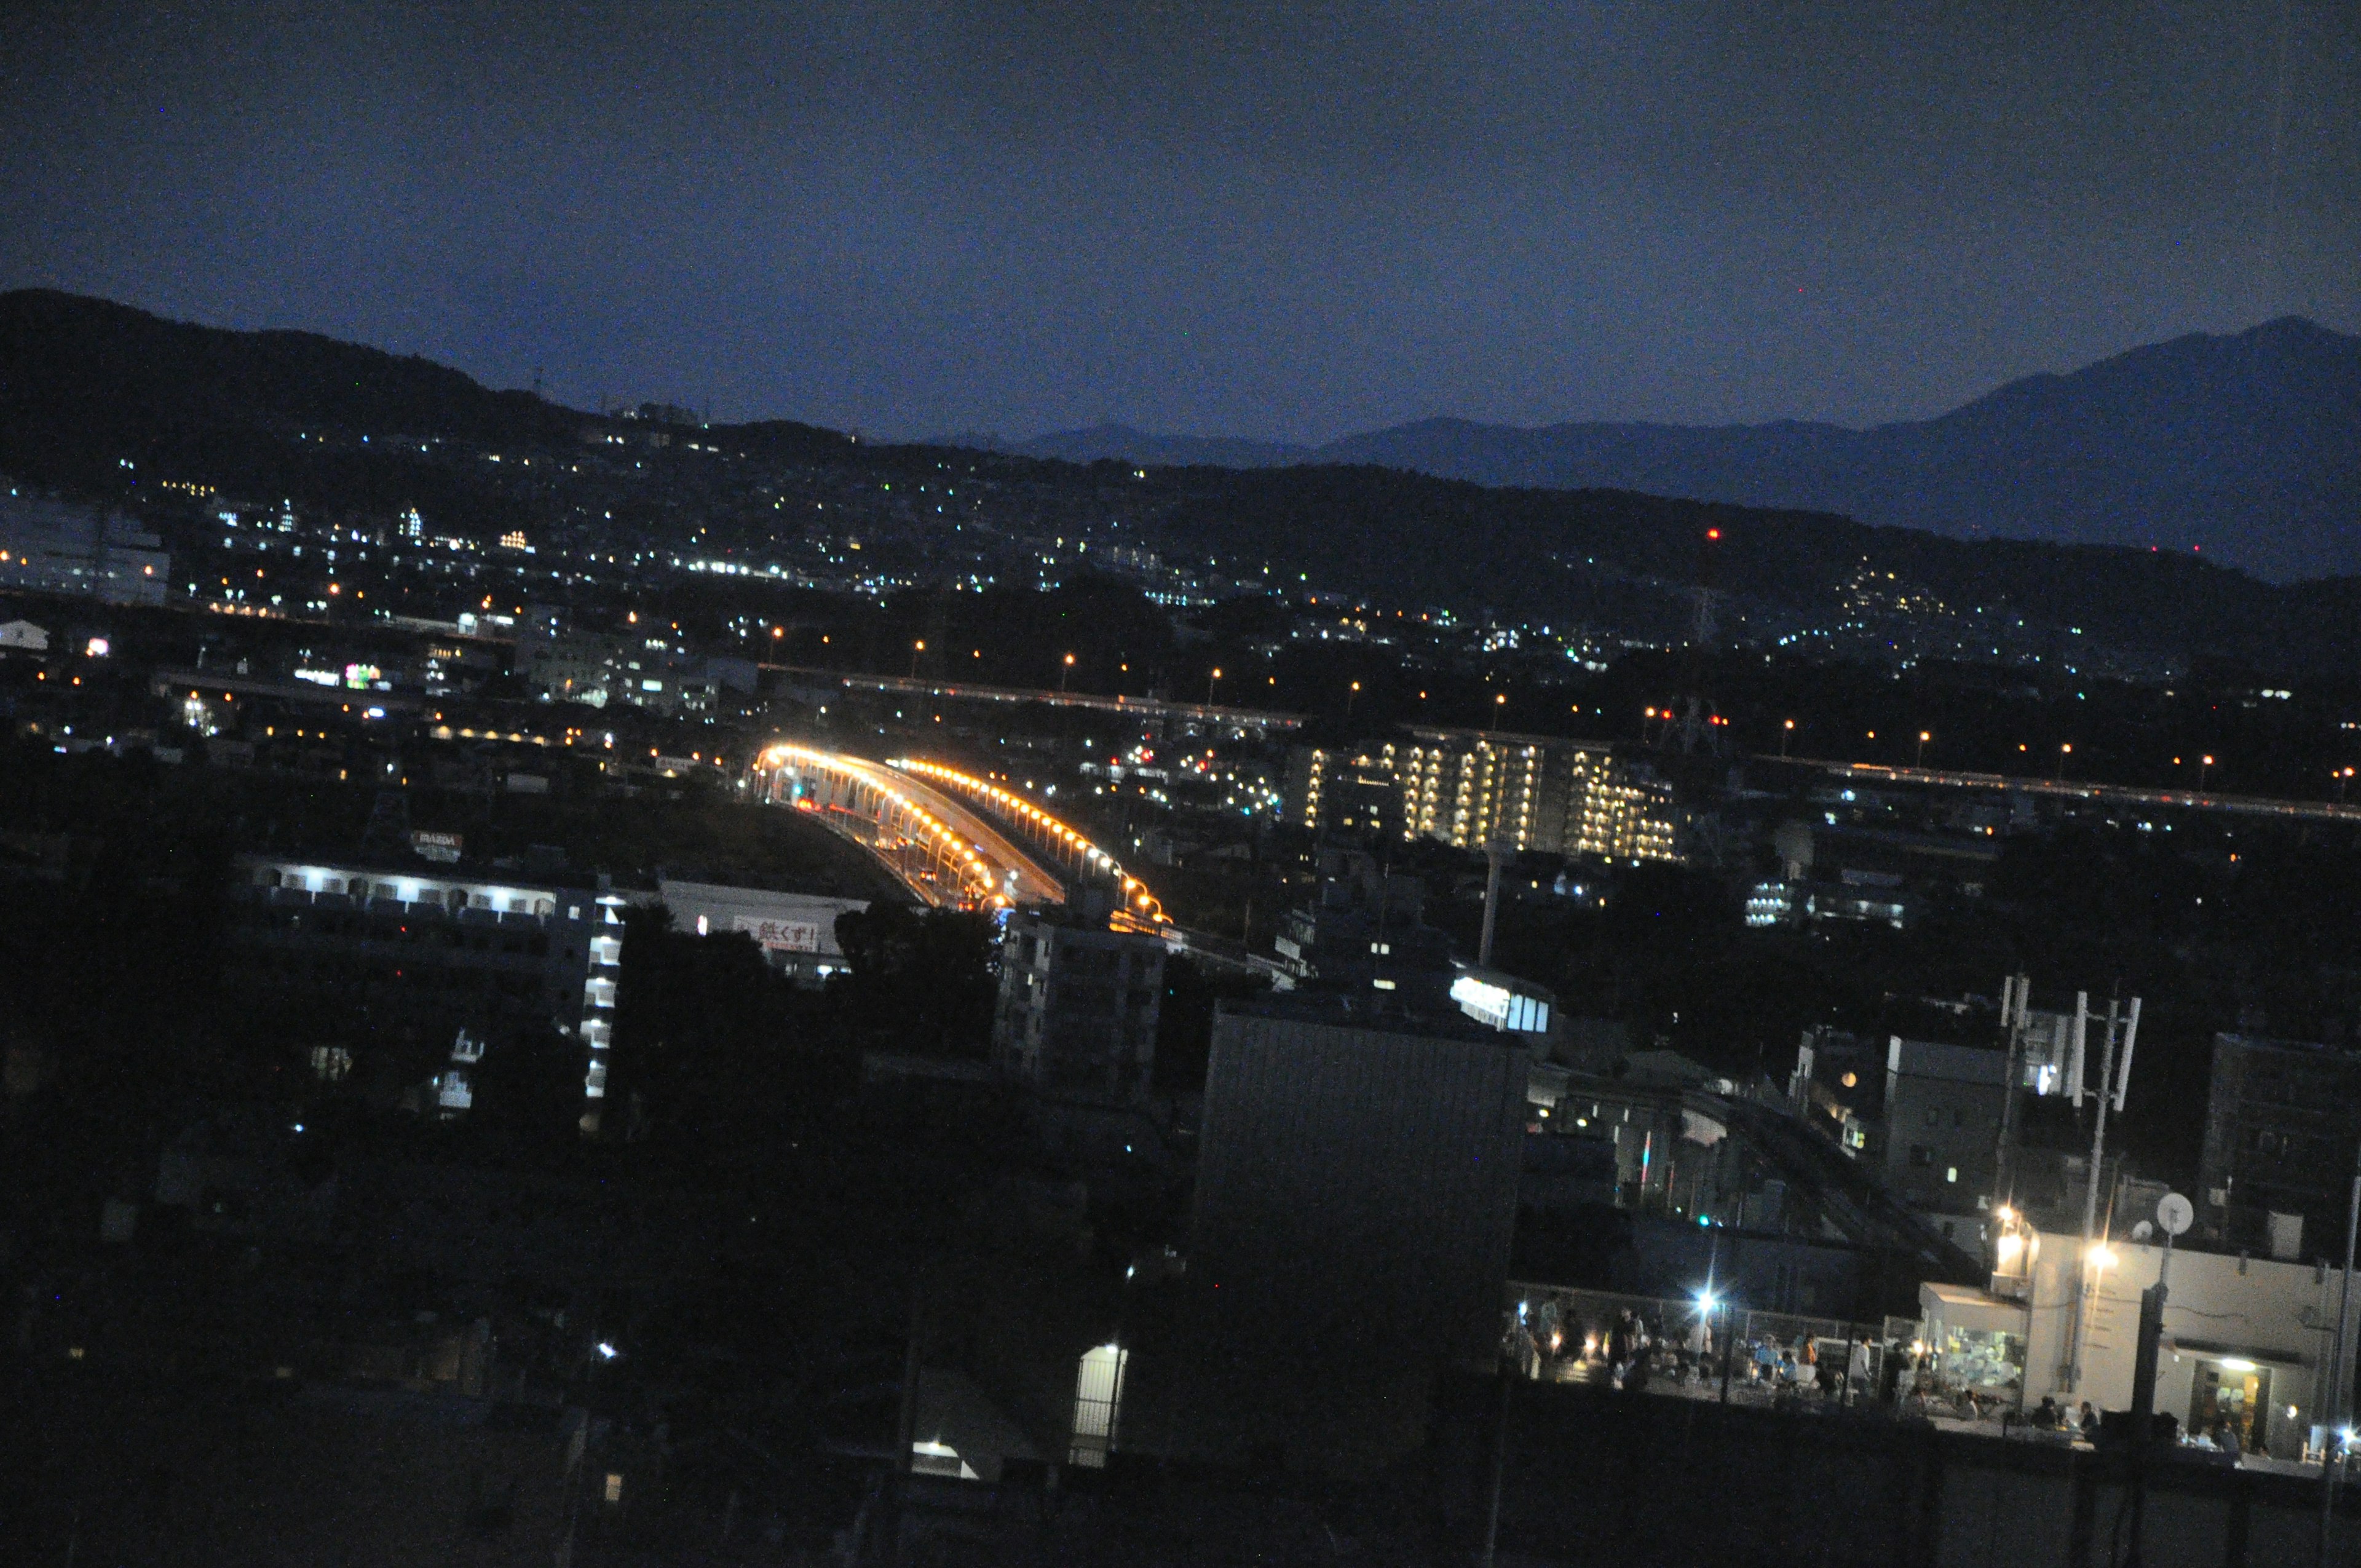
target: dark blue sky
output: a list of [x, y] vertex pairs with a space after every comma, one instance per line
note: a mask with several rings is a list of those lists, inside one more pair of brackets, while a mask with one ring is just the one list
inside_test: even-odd
[[0, 285], [61, 286], [221, 325], [294, 325], [428, 355], [509, 386], [544, 367], [551, 393], [577, 402], [657, 397], [901, 435], [985, 428], [1016, 435], [1113, 418], [1162, 430], [1311, 440], [1434, 413], [1532, 423], [1571, 418], [1879, 420], [1936, 412], [2001, 381], [2190, 330], [2229, 330], [2290, 311], [2361, 330], [2361, 7], [2340, 4], [1832, 6], [1151, 3], [485, 5], [14, 3], [0, 12]]

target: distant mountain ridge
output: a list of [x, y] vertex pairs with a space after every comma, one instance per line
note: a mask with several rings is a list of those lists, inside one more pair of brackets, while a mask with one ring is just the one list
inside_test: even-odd
[[1438, 417], [1310, 446], [1147, 434], [1106, 424], [1003, 445], [1001, 450], [1083, 462], [1110, 457], [1153, 465], [1371, 464], [1501, 487], [1614, 489], [1751, 506], [1826, 511], [1952, 535], [2192, 550], [2276, 580], [2361, 574], [2361, 339], [2289, 316], [2230, 335], [2193, 334], [2128, 351], [2064, 375], [2040, 374], [2010, 382], [1941, 416], [1858, 429], [1801, 421], [1713, 427], [1587, 421], [1529, 429]]
[[969, 434], [946, 438], [947, 444], [1004, 451], [1014, 455], [1089, 463], [1111, 459], [1160, 466], [1270, 467], [1319, 460], [1317, 448], [1239, 438], [1156, 435], [1121, 423], [1104, 423], [1078, 430], [1049, 433], [1022, 442], [1007, 443], [995, 437]]
[[571, 433], [581, 418], [527, 391], [488, 389], [456, 368], [300, 331], [234, 332], [167, 320], [129, 306], [40, 289], [0, 292], [0, 416], [18, 426], [47, 423], [80, 431], [146, 436], [162, 423], [183, 429], [336, 421], [375, 425], [382, 431], [469, 437]]
[[[410, 507], [481, 535], [572, 527], [571, 461], [521, 487], [522, 466], [467, 460], [497, 452], [572, 456], [618, 435], [650, 451], [642, 539], [677, 538], [706, 505], [741, 506], [799, 473], [847, 499], [847, 518], [906, 526], [900, 480], [928, 481], [955, 462], [1017, 507], [1016, 533], [1065, 518], [1117, 519], [1166, 560], [1464, 612], [1583, 625], [1617, 635], [1678, 641], [1692, 622], [1701, 537], [1718, 530], [1719, 624], [1740, 641], [1812, 639], [1833, 652], [1978, 660], [2037, 656], [2061, 668], [2144, 669], [2224, 661], [2246, 669], [2346, 680], [2361, 663], [2361, 575], [2274, 586], [2206, 554], [1980, 538], [1861, 522], [1829, 511], [1660, 498], [1631, 489], [1502, 487], [1362, 463], [1148, 466], [1143, 477], [1066, 459], [879, 442], [787, 421], [666, 430], [483, 386], [453, 368], [300, 332], [236, 332], [168, 321], [120, 304], [42, 291], [0, 291], [0, 475], [82, 499], [180, 508], [191, 479], [227, 493], [383, 517]], [[731, 501], [696, 473], [654, 455], [661, 436], [680, 449], [734, 452], [752, 489]], [[1760, 426], [1808, 450], [1861, 434], [1818, 426]], [[1611, 426], [1707, 451], [1720, 433]], [[1413, 428], [1440, 442], [1485, 428], [1436, 422]], [[1538, 448], [1552, 433], [1513, 433]]]

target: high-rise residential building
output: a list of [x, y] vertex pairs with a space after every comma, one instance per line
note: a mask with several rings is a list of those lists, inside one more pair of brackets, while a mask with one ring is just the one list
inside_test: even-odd
[[1353, 748], [1301, 747], [1296, 750], [1290, 763], [1287, 805], [1290, 815], [1303, 826], [1317, 831], [1376, 838], [1399, 830], [1400, 818], [1396, 805], [1399, 791], [1389, 746], [1367, 742]]
[[1517, 850], [1635, 861], [1679, 858], [1670, 788], [1642, 764], [1617, 757], [1606, 743], [1467, 729], [1416, 729], [1408, 741], [1382, 749], [1399, 790], [1400, 828], [1404, 838], [1428, 836], [1471, 850], [1494, 842]]
[[1288, 798], [1295, 818], [1316, 831], [1344, 830], [1404, 839], [1433, 838], [1468, 850], [1494, 843], [1518, 850], [1631, 861], [1681, 858], [1671, 789], [1642, 762], [1617, 758], [1606, 743], [1479, 730], [1421, 729], [1401, 740], [1342, 748], [1302, 748], [1295, 755]]
[[1466, 731], [1419, 730], [1408, 745], [1388, 748], [1399, 784], [1403, 837], [1430, 836], [1463, 848], [1480, 848], [1494, 841], [1521, 850], [1557, 847], [1543, 841], [1563, 839], [1566, 782], [1608, 761], [1605, 749], [1556, 751], [1550, 742], [1533, 738]]
[[1166, 947], [1161, 938], [1117, 932], [1041, 910], [1012, 916], [1001, 949], [1001, 989], [994, 1026], [994, 1058], [1004, 1075], [1036, 1087], [1117, 1101], [1138, 1101], [1148, 1095], [1162, 995]]
[[[2307, 1238], [2312, 1251], [2328, 1252], [2346, 1226], [2350, 1183], [2361, 1138], [2361, 1052], [2338, 1047], [2223, 1033], [2215, 1035], [2197, 1197], [2199, 1234], [2218, 1243], [2296, 1255]], [[2295, 1245], [2287, 1239], [2299, 1223]]]
[[1612, 860], [1672, 861], [1680, 859], [1670, 787], [1643, 770], [1610, 762], [1604, 767], [1587, 768], [1579, 776], [1582, 787], [1570, 803], [1565, 839], [1571, 841], [1572, 851]]

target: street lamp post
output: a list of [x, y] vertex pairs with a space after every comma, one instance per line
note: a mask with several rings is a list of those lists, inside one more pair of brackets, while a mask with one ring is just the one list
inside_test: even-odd
[[1780, 754], [1783, 760], [1788, 758], [1790, 742], [1796, 727], [1796, 721], [1791, 718], [1784, 721], [1780, 742], [1781, 748]]
[[2205, 787], [2206, 778], [2215, 760], [2212, 754], [2201, 755], [2200, 765], [2200, 774], [2198, 785], [2199, 791], [2202, 795]]
[[1215, 685], [1223, 676], [1223, 671], [1218, 667], [1214, 667], [1210, 670], [1205, 704], [1210, 707], [1213, 703]]
[[917, 675], [919, 659], [926, 648], [925, 640], [917, 640], [914, 643], [910, 672], [911, 678], [916, 679]]
[[1076, 655], [1070, 652], [1063, 655], [1060, 677], [1060, 690], [1062, 696], [1067, 692], [1070, 676], [1076, 661]]
[[1923, 766], [1924, 753], [1926, 746], [1931, 740], [1931, 732], [1922, 729], [1916, 735], [1916, 750], [1914, 762], [1914, 766]]
[[2062, 782], [2062, 774], [2066, 761], [2072, 751], [2072, 746], [2070, 742], [2060, 744], [2056, 772], [2053, 782]]
[[1356, 679], [1350, 685], [1345, 717], [1349, 721], [1362, 684]]

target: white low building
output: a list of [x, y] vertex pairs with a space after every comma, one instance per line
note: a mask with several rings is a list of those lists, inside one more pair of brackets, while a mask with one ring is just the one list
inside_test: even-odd
[[[2236, 1429], [2245, 1452], [2293, 1460], [2303, 1453], [2321, 1408], [2343, 1281], [2340, 1268], [2176, 1248], [2170, 1261], [2154, 1407], [2192, 1437], [2224, 1422]], [[2132, 1407], [2141, 1294], [2157, 1282], [2165, 1254], [2161, 1245], [2113, 1242], [2093, 1244], [2088, 1255], [2088, 1288], [2080, 1316], [2081, 1376], [2073, 1377], [2077, 1283], [2084, 1277], [2081, 1238], [2070, 1234], [2034, 1233], [2029, 1247], [2008, 1237], [1992, 1291], [1931, 1284], [1921, 1287], [1923, 1338], [1933, 1353], [1938, 1386], [1982, 1385], [1991, 1392], [2014, 1395], [2014, 1373], [2022, 1371], [2025, 1409], [2049, 1396], [2062, 1405], [2117, 1410]]]
[[868, 908], [868, 901], [664, 879], [658, 883], [661, 900], [672, 913], [676, 928], [701, 936], [743, 933], [754, 938], [773, 965], [800, 982], [814, 983], [848, 966], [834, 930], [838, 916]]

